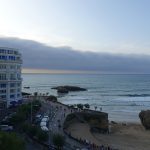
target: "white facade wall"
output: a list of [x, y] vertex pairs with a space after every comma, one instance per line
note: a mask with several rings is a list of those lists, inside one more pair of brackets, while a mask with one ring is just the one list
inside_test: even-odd
[[4, 48], [0, 47], [0, 100], [5, 101], [7, 102], [7, 106], [9, 106], [13, 100], [17, 102], [22, 99], [21, 88], [22, 90], [22, 85], [21, 70], [22, 60], [21, 55], [17, 50], [10, 48]]

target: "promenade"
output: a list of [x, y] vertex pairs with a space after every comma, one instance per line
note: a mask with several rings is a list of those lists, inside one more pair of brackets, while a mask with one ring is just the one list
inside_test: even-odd
[[49, 144], [52, 144], [52, 134], [56, 134], [57, 133], [62, 134], [65, 138], [66, 143], [64, 147], [65, 150], [71, 150], [71, 149], [73, 150], [77, 148], [84, 148], [84, 145], [83, 145], [76, 141], [70, 138], [64, 133], [63, 129], [63, 125], [67, 115], [74, 112], [75, 110], [71, 108], [68, 108], [67, 106], [57, 102], [47, 101], [43, 99], [42, 101], [42, 105], [41, 112], [44, 113], [44, 114], [49, 116], [49, 136], [50, 134]]

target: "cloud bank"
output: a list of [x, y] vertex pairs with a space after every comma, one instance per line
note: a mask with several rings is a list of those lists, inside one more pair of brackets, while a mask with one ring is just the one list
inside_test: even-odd
[[15, 38], [0, 37], [0, 47], [10, 47], [19, 49], [22, 54], [23, 58], [23, 67], [26, 68], [42, 69], [69, 70], [94, 71], [98, 71], [104, 73], [150, 73], [150, 56], [142, 55], [131, 55], [115, 54], [103, 53], [85, 52], [81, 52], [77, 50], [75, 50], [69, 47], [56, 47], [48, 46], [39, 42], [28, 40], [23, 39]]

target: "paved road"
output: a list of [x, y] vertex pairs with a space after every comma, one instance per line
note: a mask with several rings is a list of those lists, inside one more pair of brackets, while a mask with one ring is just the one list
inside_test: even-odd
[[[72, 109], [67, 107], [67, 106], [57, 103], [56, 103], [49, 101], [48, 102], [44, 101], [43, 102], [42, 109], [46, 112], [44, 113], [50, 116], [49, 124], [50, 134], [51, 136], [52, 134], [50, 133], [59, 133], [65, 136], [66, 144], [64, 149], [67, 150], [75, 149], [74, 146], [76, 147], [80, 147], [80, 148], [84, 147], [84, 146], [70, 138], [65, 134], [64, 135], [63, 128], [63, 124], [65, 120], [67, 115], [75, 111]], [[60, 124], [61, 128], [59, 126]]]

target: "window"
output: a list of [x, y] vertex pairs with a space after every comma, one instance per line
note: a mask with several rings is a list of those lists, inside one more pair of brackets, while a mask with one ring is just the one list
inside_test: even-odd
[[15, 89], [10, 89], [10, 93], [14, 93], [15, 91]]
[[21, 85], [21, 83], [17, 83], [17, 86], [20, 87]]
[[11, 93], [10, 98], [15, 98], [15, 96], [16, 95], [12, 94]]
[[17, 94], [17, 97], [20, 97], [20, 94]]
[[7, 60], [7, 56], [1, 55], [0, 56], [0, 60]]
[[0, 80], [6, 80], [6, 74], [0, 74]]
[[10, 68], [11, 69], [15, 69], [17, 67], [15, 65], [11, 65]]
[[10, 83], [10, 87], [15, 87], [15, 83]]
[[21, 60], [20, 57], [16, 57], [17, 60]]
[[8, 50], [8, 54], [13, 54], [13, 50]]
[[10, 74], [10, 80], [16, 80], [15, 74]]
[[1, 99], [5, 99], [6, 97], [6, 95], [1, 95], [0, 97]]
[[0, 69], [6, 69], [6, 65], [0, 65]]
[[9, 60], [15, 60], [15, 56], [9, 56]]
[[6, 54], [6, 50], [2, 49], [0, 49], [0, 53]]
[[20, 80], [21, 79], [21, 75], [19, 74], [17, 74], [17, 79]]
[[0, 94], [6, 93], [6, 90], [0, 90]]
[[0, 88], [6, 88], [6, 84], [0, 84]]

